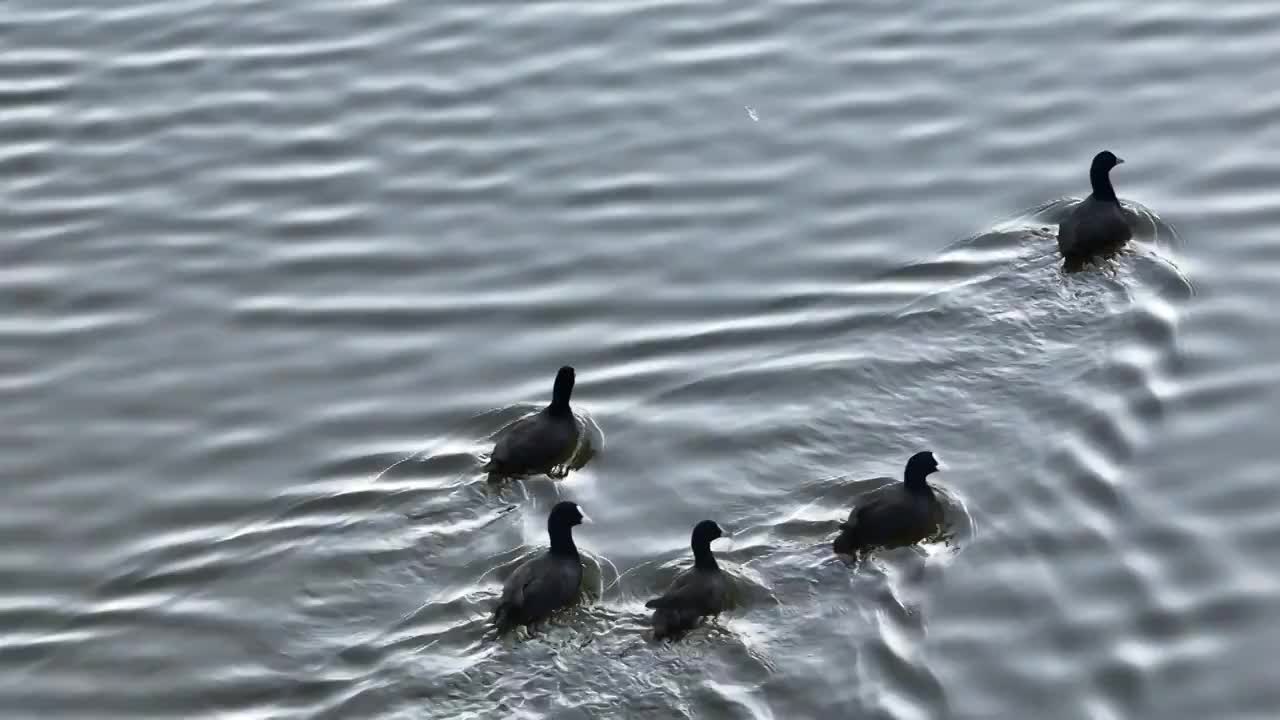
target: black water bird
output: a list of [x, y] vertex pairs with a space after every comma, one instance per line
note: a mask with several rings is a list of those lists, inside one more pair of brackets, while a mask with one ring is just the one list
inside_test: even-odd
[[522, 418], [510, 426], [497, 442], [484, 469], [501, 476], [510, 476], [552, 472], [555, 468], [568, 462], [574, 455], [581, 431], [569, 403], [575, 382], [575, 370], [565, 365], [559, 369], [555, 379], [551, 404], [536, 413]]
[[654, 610], [651, 619], [655, 639], [675, 638], [692, 629], [706, 616], [719, 614], [725, 609], [728, 598], [728, 579], [718, 565], [710, 547], [712, 541], [723, 536], [723, 530], [713, 521], [705, 520], [698, 523], [692, 531], [691, 544], [695, 564], [677, 575], [663, 595], [647, 602], [646, 607]]
[[550, 546], [546, 552], [523, 563], [506, 580], [500, 600], [494, 611], [492, 619], [500, 634], [520, 625], [529, 625], [545, 620], [558, 610], [574, 603], [579, 598], [583, 577], [583, 565], [572, 535], [572, 528], [582, 523], [585, 517], [577, 504], [563, 500], [554, 506], [548, 516], [547, 524]]
[[853, 554], [859, 550], [880, 546], [900, 546], [914, 544], [935, 533], [943, 522], [943, 506], [925, 478], [939, 469], [939, 465], [931, 452], [925, 451], [914, 454], [906, 464], [903, 483], [887, 486], [875, 492], [874, 496], [851, 511], [848, 520], [840, 525], [841, 532], [834, 542], [834, 551], [839, 554]]
[[1058, 244], [1060, 252], [1069, 265], [1078, 267], [1092, 258], [1114, 252], [1124, 246], [1132, 236], [1132, 230], [1115, 192], [1109, 174], [1112, 169], [1124, 161], [1105, 149], [1094, 157], [1090, 170], [1092, 193], [1072, 209], [1066, 218], [1061, 221], [1058, 230]]

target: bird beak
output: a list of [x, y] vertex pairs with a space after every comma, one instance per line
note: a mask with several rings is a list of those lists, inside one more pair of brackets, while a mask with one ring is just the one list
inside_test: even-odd
[[946, 465], [940, 461], [936, 461], [936, 467], [937, 471], [944, 471], [948, 469]]
[[1117, 157], [1116, 159], [1116, 163], [1117, 165], [1124, 164], [1124, 159]]
[[581, 524], [586, 525], [595, 523], [586, 513], [579, 511], [581, 518]]

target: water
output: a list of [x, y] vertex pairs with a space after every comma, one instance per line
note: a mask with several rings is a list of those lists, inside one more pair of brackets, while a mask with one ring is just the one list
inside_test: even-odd
[[[777, 3], [116, 2], [11, 0], [0, 8], [0, 297], [0, 438], [7, 493], [0, 514], [0, 704], [4, 717], [442, 717], [1266, 718], [1280, 706], [1270, 661], [1280, 641], [1280, 492], [1273, 479], [1280, 320], [1274, 312], [1280, 167], [1280, 9], [1264, 1], [1221, 3]], [[511, 564], [544, 542], [544, 513], [558, 497], [577, 500], [597, 522], [578, 531], [597, 598], [534, 640], [486, 641], [483, 622]], [[936, 451], [955, 520], [949, 541], [879, 554], [851, 569], [832, 556], [829, 543], [853, 502], [922, 447]], [[600, 451], [567, 479], [487, 485], [478, 469], [496, 431], [547, 399], [556, 367], [578, 367], [577, 405]], [[1063, 277], [1053, 257], [1052, 217], [1085, 191], [1088, 159], [1104, 146], [1129, 161], [1113, 175], [1121, 196], [1153, 213], [1140, 243], [1106, 270]], [[744, 589], [744, 606], [675, 647], [645, 641], [643, 604], [688, 562], [688, 531], [707, 516], [738, 532], [720, 555]]]

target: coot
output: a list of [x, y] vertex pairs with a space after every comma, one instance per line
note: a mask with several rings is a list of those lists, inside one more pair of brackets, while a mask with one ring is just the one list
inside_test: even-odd
[[575, 371], [571, 366], [560, 367], [556, 376], [551, 403], [535, 414], [522, 418], [508, 428], [496, 444], [484, 469], [501, 476], [548, 473], [571, 459], [577, 446], [580, 430], [569, 404], [575, 381]]
[[711, 541], [723, 536], [723, 530], [713, 521], [705, 520], [698, 523], [692, 531], [691, 544], [695, 564], [677, 575], [663, 595], [647, 602], [646, 607], [654, 610], [651, 620], [655, 639], [674, 638], [695, 627], [703, 616], [716, 615], [724, 610], [728, 594], [727, 578], [719, 567], [710, 548]]
[[903, 483], [889, 486], [875, 492], [873, 497], [854, 509], [846, 522], [841, 524], [841, 532], [834, 542], [835, 553], [852, 554], [859, 550], [877, 546], [898, 546], [914, 544], [934, 533], [943, 522], [943, 506], [926, 480], [927, 476], [939, 469], [938, 463], [931, 452], [925, 451], [913, 455], [907, 463]]
[[1069, 265], [1078, 267], [1087, 260], [1120, 249], [1132, 236], [1131, 229], [1117, 197], [1109, 176], [1111, 169], [1124, 161], [1105, 150], [1095, 155], [1090, 169], [1091, 195], [1077, 205], [1059, 225], [1058, 242], [1060, 252]]
[[500, 634], [519, 625], [528, 625], [545, 620], [555, 611], [576, 601], [579, 595], [583, 576], [583, 566], [572, 536], [572, 528], [582, 523], [585, 517], [574, 502], [562, 501], [553, 506], [546, 523], [551, 546], [546, 552], [521, 564], [505, 582], [502, 595], [492, 617]]

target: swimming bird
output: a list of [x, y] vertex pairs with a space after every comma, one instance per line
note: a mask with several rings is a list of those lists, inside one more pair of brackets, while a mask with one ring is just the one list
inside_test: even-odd
[[1073, 208], [1065, 219], [1058, 226], [1058, 244], [1061, 254], [1068, 263], [1076, 266], [1093, 257], [1118, 250], [1131, 238], [1132, 232], [1112, 185], [1109, 175], [1110, 170], [1124, 161], [1106, 149], [1095, 156], [1090, 169], [1091, 195]]
[[522, 418], [509, 427], [496, 444], [484, 469], [496, 474], [508, 476], [541, 473], [548, 473], [571, 459], [577, 446], [580, 430], [569, 404], [575, 381], [575, 369], [569, 366], [559, 368], [555, 380], [551, 403], [537, 413]]
[[500, 634], [519, 625], [527, 625], [543, 621], [556, 611], [575, 602], [579, 596], [583, 575], [581, 559], [572, 536], [572, 528], [582, 523], [585, 517], [577, 504], [563, 500], [554, 506], [548, 516], [547, 524], [550, 546], [546, 552], [521, 564], [505, 582], [502, 594], [492, 618]]
[[655, 639], [674, 638], [695, 627], [704, 615], [717, 615], [725, 609], [728, 593], [728, 581], [718, 565], [710, 547], [712, 541], [723, 536], [723, 530], [712, 520], [704, 520], [695, 525], [691, 537], [694, 565], [677, 575], [663, 595], [647, 602], [646, 607], [654, 610], [651, 619]]
[[875, 492], [875, 497], [855, 508], [846, 522], [840, 524], [841, 532], [834, 542], [834, 551], [839, 554], [852, 554], [858, 550], [878, 546], [896, 546], [913, 544], [934, 533], [943, 522], [943, 506], [926, 480], [927, 476], [938, 470], [939, 465], [931, 452], [923, 451], [911, 456], [906, 465], [903, 483], [889, 486]]

